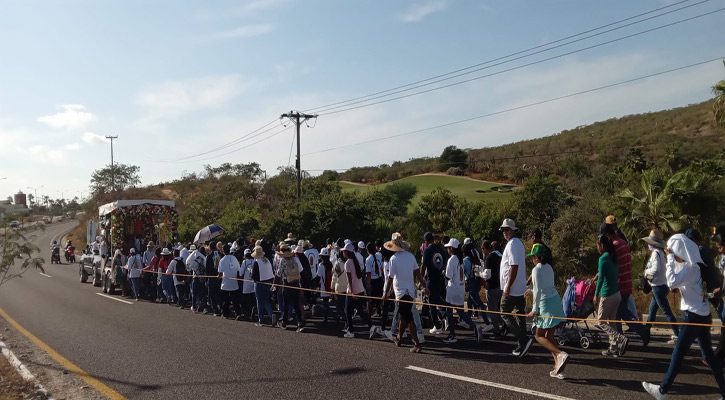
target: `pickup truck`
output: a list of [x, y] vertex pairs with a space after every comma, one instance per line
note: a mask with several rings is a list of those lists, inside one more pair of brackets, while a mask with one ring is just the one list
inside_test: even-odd
[[96, 287], [101, 286], [102, 281], [101, 277], [102, 267], [105, 261], [97, 252], [91, 253], [84, 251], [84, 252], [80, 259], [79, 266], [80, 281], [83, 283], [87, 282], [89, 276], [92, 276], [92, 284]]

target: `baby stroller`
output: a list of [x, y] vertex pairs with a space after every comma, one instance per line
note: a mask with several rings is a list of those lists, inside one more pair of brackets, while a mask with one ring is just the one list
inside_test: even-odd
[[[581, 281], [577, 282], [574, 277], [566, 281], [568, 285], [563, 300], [564, 310], [568, 318], [576, 318], [585, 319], [582, 321], [567, 321], [561, 328], [557, 338], [557, 341], [560, 346], [578, 342], [582, 349], [588, 349], [592, 343], [599, 344], [602, 340], [601, 336], [596, 332], [590, 329], [586, 320], [594, 311], [594, 303], [595, 283], [590, 280]], [[580, 322], [584, 324], [584, 330], [579, 324]]]

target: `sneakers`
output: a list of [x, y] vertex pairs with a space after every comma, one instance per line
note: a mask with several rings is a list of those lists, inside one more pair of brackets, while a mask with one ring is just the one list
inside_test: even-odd
[[669, 339], [667, 343], [669, 345], [675, 345], [678, 338], [678, 336], [676, 335], [671, 335], [670, 341]]
[[512, 354], [515, 356], [520, 357], [523, 349], [521, 346], [517, 346], [517, 348], [512, 351]]
[[666, 394], [661, 393], [659, 386], [648, 382], [642, 382], [642, 385], [646, 392], [656, 399], [660, 400], [664, 400], [667, 398]]
[[558, 354], [557, 359], [557, 365], [554, 371], [552, 371], [556, 374], [561, 374], [565, 367], [568, 361], [569, 357], [568, 353], [562, 351]]
[[524, 346], [519, 356], [521, 358], [525, 357], [528, 353], [530, 349], [534, 339], [530, 337]]
[[411, 353], [420, 353], [421, 351], [421, 347], [419, 343], [418, 345], [414, 345], [410, 350]]
[[628, 342], [628, 338], [624, 337], [626, 336], [621, 336], [621, 338], [617, 343], [616, 348], [617, 346], [617, 352], [620, 357], [624, 356], [626, 352]]
[[428, 331], [430, 332], [428, 333], [435, 335], [444, 333], [444, 330], [442, 328], [438, 328], [434, 327]]
[[560, 373], [556, 373], [556, 371], [550, 371], [550, 376], [557, 379], [562, 380], [566, 378], [566, 376], [565, 375]]
[[607, 350], [602, 351], [602, 355], [606, 357], [610, 357], [615, 358], [619, 357], [619, 356], [618, 352], [611, 349], [607, 349]]
[[385, 330], [383, 333], [386, 338], [392, 342], [394, 342], [392, 332], [391, 330]]
[[235, 321], [241, 321], [243, 320], [243, 316], [242, 315], [238, 315], [235, 317]]
[[264, 327], [265, 325], [263, 323], [259, 322], [254, 324], [256, 328], [257, 327]]
[[353, 333], [349, 331], [342, 336], [345, 338], [353, 338], [355, 337], [354, 333]]
[[287, 329], [287, 325], [286, 322], [282, 321], [279, 325], [281, 329]]
[[304, 328], [303, 326], [298, 326], [298, 328], [296, 330], [297, 333], [299, 333], [303, 332]]
[[494, 328], [495, 327], [491, 324], [484, 324], [480, 326], [482, 333], [486, 333], [492, 331]]
[[457, 340], [455, 336], [449, 335], [449, 336], [444, 339], [443, 338], [443, 343], [450, 344], [456, 343], [457, 341]]
[[458, 324], [458, 325], [464, 329], [470, 329], [470, 325], [464, 321], [461, 320]]
[[369, 339], [373, 339], [373, 338], [375, 335], [380, 329], [378, 326], [371, 326], [369, 332]]

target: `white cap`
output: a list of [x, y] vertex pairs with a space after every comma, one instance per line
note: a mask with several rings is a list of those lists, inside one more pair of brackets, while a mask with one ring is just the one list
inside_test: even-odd
[[518, 229], [516, 226], [515, 222], [511, 219], [510, 218], [506, 218], [503, 222], [501, 227], [501, 231], [504, 228], [509, 228], [513, 230], [513, 231], [517, 231]]
[[358, 248], [362, 249], [366, 248], [366, 246], [364, 242], [363, 241], [359, 241], [361, 242], [358, 242]]
[[355, 247], [352, 243], [348, 243], [344, 246], [344, 250], [347, 251], [351, 252], [355, 252]]
[[329, 250], [327, 248], [323, 248], [320, 252], [320, 255], [323, 256], [329, 256]]
[[252, 251], [249, 249], [245, 249], [244, 254], [245, 255], [250, 255]]
[[472, 243], [472, 239], [467, 237], [467, 238], [464, 239], [464, 243], [462, 244], [467, 245]]
[[349, 239], [345, 239], [344, 242], [346, 244], [351, 243], [353, 242]]
[[460, 244], [460, 243], [457, 239], [453, 238], [452, 237], [446, 245], [445, 243], [445, 247], [458, 248]]

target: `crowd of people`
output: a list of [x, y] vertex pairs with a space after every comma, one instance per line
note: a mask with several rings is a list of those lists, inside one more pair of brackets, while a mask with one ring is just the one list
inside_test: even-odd
[[[287, 328], [292, 322], [300, 333], [312, 319], [337, 323], [344, 338], [356, 338], [358, 318], [366, 327], [365, 335], [385, 337], [400, 347], [407, 334], [413, 342], [410, 352], [419, 353], [425, 340], [422, 317], [431, 322], [430, 336], [444, 335], [443, 343], [456, 344], [458, 328], [470, 331], [480, 345], [485, 335], [499, 341], [510, 333], [518, 343], [512, 356], [526, 357], [534, 341], [551, 353], [554, 365], [549, 376], [561, 380], [570, 356], [557, 345], [557, 332], [567, 319], [555, 279], [556, 268], [551, 249], [542, 241], [542, 232], [536, 228], [525, 238], [534, 244], [528, 254], [514, 221], [506, 218], [500, 227], [505, 243], [483, 239], [478, 247], [469, 237], [463, 240], [426, 232], [420, 249], [421, 261], [398, 232], [389, 241], [357, 242], [348, 239], [328, 240], [319, 250], [307, 240], [295, 240], [292, 234], [279, 243], [239, 239], [231, 244], [213, 240], [200, 244], [158, 246], [151, 241], [142, 253], [138, 243], [125, 254], [118, 248], [112, 259], [114, 284], [120, 286], [124, 295], [143, 298], [229, 319], [256, 321], [256, 325]], [[714, 256], [698, 231], [691, 229], [666, 240], [657, 228], [643, 239], [650, 253], [642, 284], [651, 288], [652, 296], [647, 322], [652, 322], [660, 309], [671, 324], [673, 352], [668, 373], [659, 385], [643, 382], [643, 388], [655, 398], [664, 398], [678, 373], [688, 348], [697, 340], [704, 360], [715, 377], [721, 394], [725, 394], [722, 364], [725, 357], [725, 334], [714, 352], [709, 328], [686, 323], [712, 325], [711, 305], [725, 322], [721, 288], [725, 256], [720, 257], [719, 271], [715, 265]], [[598, 329], [607, 334], [609, 345], [601, 354], [606, 357], [624, 357], [630, 341], [622, 330], [622, 320], [641, 338], [643, 347], [650, 343], [651, 324], [640, 323], [633, 299], [632, 258], [629, 243], [618, 227], [615, 216], [606, 217], [596, 243], [600, 254], [594, 298]], [[675, 289], [680, 292], [685, 325], [678, 325], [666, 295]], [[725, 227], [720, 227], [712, 238], [720, 255], [725, 255]], [[533, 320], [534, 337], [528, 335], [526, 318]], [[527, 257], [533, 268], [527, 276]], [[534, 305], [527, 310], [527, 295]]]

